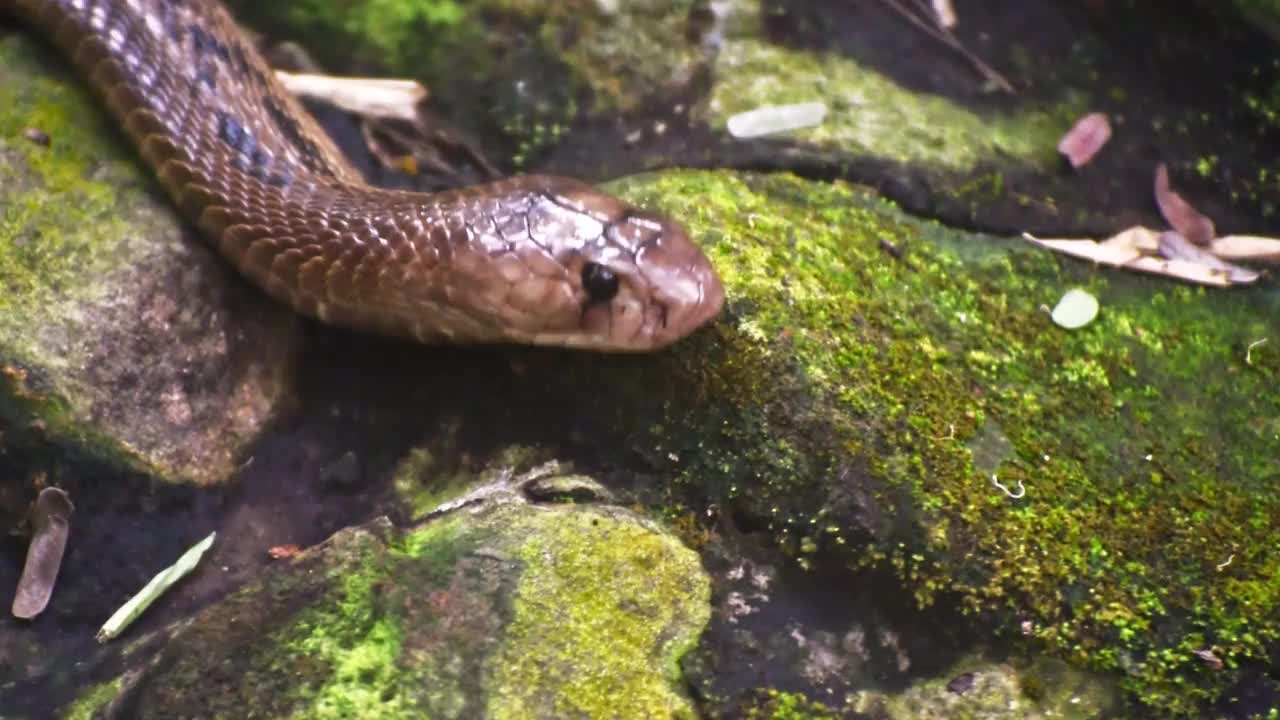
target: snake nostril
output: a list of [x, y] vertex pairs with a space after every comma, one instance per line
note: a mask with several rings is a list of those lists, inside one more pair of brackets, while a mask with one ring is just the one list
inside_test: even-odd
[[619, 289], [619, 280], [616, 274], [606, 266], [593, 262], [587, 262], [582, 268], [582, 284], [588, 295], [591, 304], [607, 303], [615, 297]]

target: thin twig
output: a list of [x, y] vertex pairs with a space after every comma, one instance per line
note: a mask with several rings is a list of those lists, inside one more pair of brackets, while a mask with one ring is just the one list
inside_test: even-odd
[[946, 45], [967, 59], [980, 74], [1003, 91], [1012, 94], [1016, 93], [1014, 87], [1006, 78], [976, 55], [968, 50], [949, 32], [938, 28], [936, 23], [927, 22], [897, 0], [882, 0], [883, 3], [931, 37]]
[[1252, 342], [1248, 345], [1246, 355], [1246, 364], [1252, 367], [1252, 352], [1255, 348], [1260, 347], [1268, 342], [1268, 338], [1264, 338]]
[[999, 481], [998, 477], [994, 473], [991, 477], [992, 483], [1009, 497], [1013, 499], [1019, 499], [1025, 496], [1026, 490], [1022, 480], [1018, 479], [1017, 484], [1018, 490], [1016, 494]]

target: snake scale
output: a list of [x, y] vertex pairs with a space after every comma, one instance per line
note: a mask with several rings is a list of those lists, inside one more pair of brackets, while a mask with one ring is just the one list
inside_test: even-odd
[[184, 215], [218, 251], [267, 294], [304, 314], [335, 325], [430, 343], [524, 343], [618, 352], [655, 350], [681, 338], [719, 314], [724, 290], [713, 267], [679, 224], [660, 215], [636, 209], [581, 182], [555, 176], [527, 175], [447, 192], [419, 193], [370, 187], [295, 98], [289, 95], [222, 5], [214, 0], [0, 0], [0, 14], [15, 14], [54, 42], [95, 90]]

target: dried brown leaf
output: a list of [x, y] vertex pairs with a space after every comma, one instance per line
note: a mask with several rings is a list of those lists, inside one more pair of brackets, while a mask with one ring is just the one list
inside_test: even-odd
[[1167, 167], [1162, 163], [1157, 166], [1154, 187], [1155, 200], [1163, 217], [1175, 231], [1196, 245], [1207, 246], [1211, 244], [1216, 234], [1213, 221], [1197, 210], [1170, 187]]
[[1108, 116], [1104, 113], [1096, 112], [1082, 116], [1061, 139], [1058, 145], [1058, 151], [1067, 158], [1073, 168], [1078, 168], [1090, 162], [1093, 158], [1111, 138], [1112, 131]]
[[22, 619], [33, 619], [47, 607], [59, 572], [69, 533], [69, 519], [75, 508], [66, 492], [56, 487], [48, 487], [41, 491], [32, 507], [29, 517], [32, 533], [23, 570], [16, 592], [12, 607], [12, 615]]

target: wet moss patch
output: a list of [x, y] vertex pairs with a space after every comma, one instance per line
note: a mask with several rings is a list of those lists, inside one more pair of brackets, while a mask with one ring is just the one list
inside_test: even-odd
[[[1268, 291], [1215, 292], [1084, 266], [1010, 240], [966, 234], [914, 219], [857, 187], [811, 183], [793, 178], [672, 173], [621, 185], [632, 198], [662, 206], [688, 222], [712, 255], [729, 288], [729, 309], [718, 330], [718, 345], [681, 347], [683, 372], [703, 376], [706, 395], [691, 416], [688, 402], [666, 397], [667, 415], [652, 428], [653, 463], [667, 467], [691, 495], [709, 497], [770, 531], [803, 565], [834, 554], [853, 564], [880, 562], [893, 566], [923, 605], [951, 598], [1013, 636], [1026, 630], [1072, 660], [1121, 672], [1133, 695], [1167, 713], [1187, 713], [1231, 684], [1239, 664], [1264, 659], [1277, 637], [1280, 563], [1271, 542], [1277, 523], [1280, 436], [1279, 355], [1249, 344], [1278, 332]], [[1045, 309], [1075, 285], [1087, 288], [1103, 302], [1098, 320], [1079, 331], [1054, 327]], [[971, 441], [1001, 434], [1010, 447], [977, 470]], [[1211, 673], [1192, 652], [1211, 647], [1227, 666]]]

